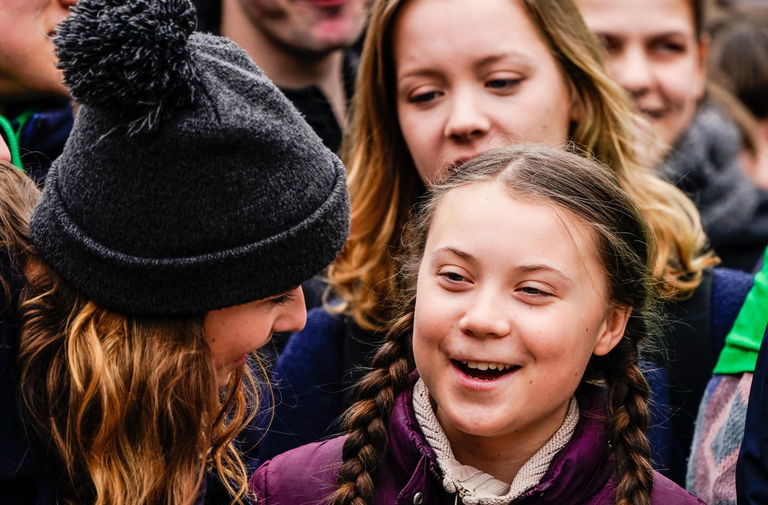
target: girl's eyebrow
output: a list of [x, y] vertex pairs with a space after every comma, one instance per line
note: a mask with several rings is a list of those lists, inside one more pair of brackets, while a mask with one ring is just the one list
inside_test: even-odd
[[[514, 270], [523, 273], [546, 272], [555, 276], [568, 283], [573, 283], [574, 281], [566, 274], [554, 267], [544, 264], [532, 264], [530, 265], [521, 265], [514, 268]], [[434, 250], [433, 255], [444, 254], [446, 253], [455, 255], [471, 263], [476, 263], [477, 259], [471, 253], [449, 246], [443, 246]]]
[[559, 270], [555, 268], [548, 265], [540, 264], [533, 265], [523, 265], [515, 268], [517, 270], [524, 273], [541, 272], [547, 272], [552, 274], [569, 283], [573, 283], [573, 280], [568, 276]]
[[476, 262], [476, 258], [472, 254], [450, 246], [443, 246], [435, 249], [433, 255], [435, 255], [443, 253], [447, 253], [455, 255], [467, 261], [472, 263]]
[[400, 75], [396, 76], [396, 80], [399, 82], [406, 79], [414, 77], [425, 77], [438, 78], [442, 76], [442, 74], [439, 70], [428, 68], [416, 68]]
[[[522, 67], [525, 71], [533, 66], [533, 62], [530, 57], [522, 53], [512, 50], [488, 55], [478, 60], [472, 64], [473, 69], [478, 72], [491, 65], [500, 61], [508, 62]], [[439, 78], [443, 75], [440, 70], [427, 67], [416, 67], [396, 76], [398, 82], [411, 77], [426, 77]]]
[[472, 65], [477, 70], [481, 70], [486, 67], [500, 61], [504, 61], [525, 67], [526, 69], [533, 66], [533, 60], [528, 56], [515, 50], [510, 50], [489, 55], [480, 59]]

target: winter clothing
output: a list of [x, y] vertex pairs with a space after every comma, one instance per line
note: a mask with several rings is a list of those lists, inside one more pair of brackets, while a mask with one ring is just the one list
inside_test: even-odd
[[[187, 1], [113, 3], [95, 0], [78, 4], [57, 31], [58, 56], [74, 96], [82, 104], [64, 151], [50, 169], [44, 192], [31, 221], [31, 237], [42, 258], [81, 292], [112, 310], [147, 315], [190, 315], [264, 298], [294, 288], [330, 264], [346, 239], [348, 212], [344, 169], [337, 157], [328, 151], [281, 93], [235, 44], [218, 37], [190, 33], [194, 25], [193, 9]], [[128, 44], [142, 51], [116, 51]]]
[[[335, 152], [339, 150], [343, 135], [341, 127], [327, 98], [318, 86], [312, 85], [302, 88], [290, 88], [280, 87], [280, 89], [299, 111], [328, 148]], [[221, 19], [221, 0], [192, 0], [198, 12], [198, 30], [204, 32], [220, 35]], [[359, 59], [359, 48], [345, 48], [342, 74], [346, 99], [350, 100], [353, 94], [355, 80]]]
[[736, 487], [739, 505], [763, 505], [768, 502], [768, 337], [764, 336], [758, 357], [757, 363], [752, 381], [745, 423], [743, 439], [736, 469]]
[[[735, 374], [754, 371], [757, 356], [765, 329], [768, 324], [768, 312], [766, 308], [768, 304], [768, 262], [764, 261], [761, 270], [755, 275], [755, 283], [749, 292], [736, 320], [733, 327], [726, 338], [724, 347], [719, 357], [714, 373], [719, 374]], [[768, 248], [764, 254], [768, 257]]]
[[689, 195], [699, 210], [704, 228], [713, 248], [723, 260], [723, 266], [751, 271], [768, 243], [768, 193], [755, 187], [746, 175], [739, 161], [742, 145], [740, 133], [735, 125], [715, 104], [708, 102], [701, 106], [691, 125], [683, 134], [660, 167], [660, 173]]
[[[0, 448], [0, 502], [4, 505], [52, 505], [56, 503], [51, 479], [40, 470], [40, 455], [32, 449], [29, 437], [29, 429], [24, 423], [20, 414], [18, 375], [16, 370], [19, 342], [20, 320], [15, 312], [0, 311], [0, 413]], [[9, 300], [0, 288], [0, 306], [17, 307], [19, 293], [24, 284], [23, 278], [4, 249], [0, 249], [0, 274], [9, 286]]]
[[74, 119], [71, 105], [66, 103], [54, 103], [31, 108], [13, 116], [7, 123], [0, 117], [0, 126], [7, 124], [8, 128], [0, 129], [0, 133], [4, 133], [14, 158], [13, 162], [19, 167], [41, 187], [52, 161], [60, 155], [73, 124]]
[[456, 460], [448, 439], [442, 428], [432, 407], [428, 389], [422, 379], [418, 379], [413, 389], [413, 404], [414, 416], [425, 439], [434, 452], [443, 478], [443, 488], [450, 494], [459, 493], [465, 505], [506, 505], [532, 488], [539, 484], [554, 458], [570, 441], [579, 420], [579, 412], [578, 403], [574, 397], [570, 401], [565, 419], [557, 431], [520, 469], [511, 484], [505, 483], [471, 466], [465, 465]]
[[[334, 112], [327, 98], [318, 86], [312, 85], [302, 88], [280, 88], [285, 95], [301, 113], [307, 122], [320, 137], [328, 148], [335, 152], [339, 150], [343, 136], [343, 132]], [[342, 74], [347, 101], [353, 96], [355, 77], [359, 61], [359, 54], [351, 49], [346, 49], [344, 55]]]
[[[563, 450], [556, 455], [539, 483], [511, 503], [516, 504], [547, 504], [600, 505], [613, 503], [616, 480], [612, 455], [608, 443], [605, 425], [605, 396], [603, 391], [593, 386], [584, 386], [577, 396], [581, 415], [572, 437]], [[388, 448], [378, 468], [378, 476], [373, 503], [377, 505], [392, 504], [442, 505], [456, 502], [456, 496], [452, 496], [443, 489], [442, 476], [435, 453], [420, 429], [413, 410], [412, 388], [396, 398], [388, 428]], [[329, 503], [328, 496], [335, 489], [345, 437], [338, 437], [325, 442], [309, 444], [279, 456], [260, 467], [250, 480], [259, 502], [265, 505], [296, 505]], [[656, 472], [651, 504], [677, 505], [702, 503]]]
[[[664, 307], [668, 322], [663, 335], [663, 345], [669, 349], [669, 366], [645, 366], [644, 371], [652, 389], [650, 441], [655, 468], [679, 484], [684, 485], [687, 461], [698, 407], [723, 342], [752, 284], [752, 277], [742, 272], [725, 269], [707, 270], [704, 281], [692, 299], [682, 302], [671, 302]], [[339, 432], [338, 419], [354, 400], [354, 386], [363, 373], [362, 367], [370, 366], [370, 359], [380, 336], [360, 329], [345, 315], [330, 315], [320, 307], [309, 312], [305, 329], [290, 338], [275, 367], [274, 377], [276, 400], [274, 419], [259, 448], [258, 458], [263, 461], [297, 446], [332, 436]]]
[[[286, 99], [235, 44], [218, 37], [190, 33], [196, 22], [190, 0], [81, 0], [57, 30], [58, 55], [67, 82], [81, 107], [63, 153], [51, 167], [43, 193], [30, 222], [30, 237], [43, 261], [85, 296], [113, 311], [164, 317], [203, 314], [209, 310], [257, 300], [292, 289], [330, 264], [346, 239], [349, 215], [344, 170], [337, 157], [327, 150]], [[11, 449], [0, 456], [0, 504], [51, 505], [57, 502], [55, 479], [47, 475], [50, 456], [41, 452], [20, 414], [17, 377], [18, 329], [8, 312], [1, 313], [10, 323], [0, 325], [3, 339], [0, 351], [0, 407], [5, 407], [0, 422], [0, 445]], [[219, 478], [209, 475], [201, 492], [200, 503], [223, 503]], [[14, 485], [28, 486], [28, 490], [11, 490]]]
[[685, 485], [687, 464], [700, 403], [725, 340], [753, 283], [753, 277], [740, 271], [717, 268], [706, 272], [704, 280], [691, 299], [681, 302], [668, 303], [663, 307], [668, 323], [663, 332], [662, 344], [668, 355], [668, 361], [662, 356], [656, 360], [659, 364], [669, 363], [651, 372], [646, 372], [652, 391], [650, 439], [655, 468], [680, 485]]
[[715, 503], [723, 505], [736, 505], [736, 488], [735, 473], [739, 449], [742, 443], [749, 393], [752, 380], [751, 372], [737, 375], [714, 375], [705, 393], [697, 419], [695, 433], [689, 462], [686, 488], [707, 503]]
[[765, 307], [768, 296], [768, 266], [764, 263], [762, 269], [755, 277], [755, 284], [750, 290], [725, 343], [699, 409], [689, 463], [686, 487], [692, 492], [709, 503], [732, 505], [737, 504], [737, 488], [736, 483], [737, 461], [744, 436], [751, 386], [758, 353], [768, 320]]

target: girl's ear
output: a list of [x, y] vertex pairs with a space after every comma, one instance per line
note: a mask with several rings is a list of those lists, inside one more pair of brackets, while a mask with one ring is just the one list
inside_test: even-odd
[[593, 355], [602, 356], [608, 354], [620, 341], [624, 335], [627, 324], [633, 308], [626, 306], [614, 306], [606, 316], [603, 330], [598, 338], [593, 351]]

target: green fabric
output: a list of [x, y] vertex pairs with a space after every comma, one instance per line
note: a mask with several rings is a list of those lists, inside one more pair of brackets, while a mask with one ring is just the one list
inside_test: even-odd
[[11, 163], [18, 167], [21, 167], [21, 162], [18, 141], [18, 137], [11, 124], [6, 118], [0, 115], [0, 134], [4, 134], [11, 154]]
[[[20, 139], [23, 127], [36, 111], [33, 109], [24, 112], [18, 116], [15, 120], [10, 121], [0, 114], [0, 134], [4, 134], [11, 154], [11, 163], [23, 172], [24, 170], [20, 154]], [[14, 123], [17, 125], [16, 129], [12, 128]]]
[[747, 372], [754, 372], [759, 349], [768, 323], [768, 249], [766, 249], [762, 269], [756, 274], [754, 284], [748, 294], [731, 330], [725, 340], [725, 344], [714, 370], [714, 374], [737, 374]]

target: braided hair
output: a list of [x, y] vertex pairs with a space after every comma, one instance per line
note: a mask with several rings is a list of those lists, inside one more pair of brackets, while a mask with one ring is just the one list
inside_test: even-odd
[[358, 399], [346, 413], [344, 421], [348, 437], [343, 447], [342, 462], [337, 489], [332, 497], [334, 505], [367, 505], [373, 501], [378, 463], [383, 459], [387, 444], [387, 427], [396, 396], [409, 386], [409, 371], [413, 368], [410, 343], [416, 295], [416, 278], [432, 216], [446, 193], [456, 188], [485, 181], [498, 181], [516, 198], [550, 202], [582, 219], [595, 233], [608, 286], [609, 299], [618, 305], [633, 308], [625, 332], [619, 343], [605, 356], [592, 356], [581, 382], [603, 383], [608, 390], [607, 425], [616, 467], [616, 505], [649, 505], [653, 479], [649, 445], [644, 433], [648, 420], [649, 388], [638, 366], [640, 343], [657, 328], [657, 295], [650, 273], [654, 247], [647, 225], [631, 199], [621, 188], [614, 175], [597, 162], [579, 154], [541, 146], [517, 145], [489, 151], [467, 162], [441, 185], [433, 189], [428, 199], [419, 206], [404, 235], [404, 246], [408, 252], [402, 260], [399, 275], [400, 311], [373, 360], [372, 371], [361, 381]]

